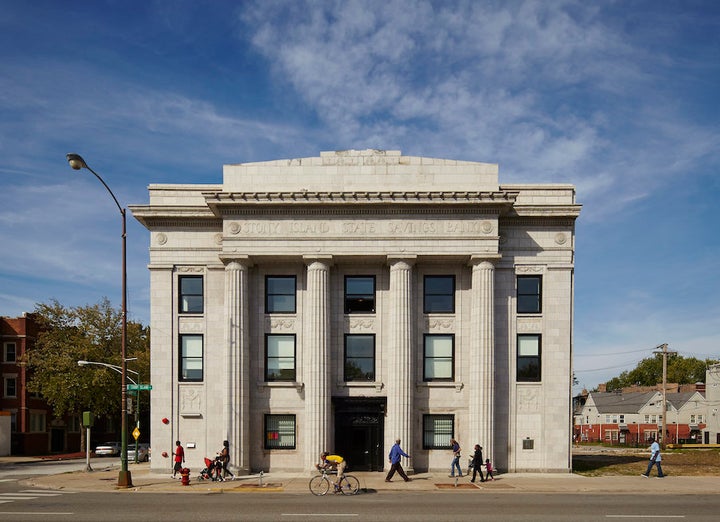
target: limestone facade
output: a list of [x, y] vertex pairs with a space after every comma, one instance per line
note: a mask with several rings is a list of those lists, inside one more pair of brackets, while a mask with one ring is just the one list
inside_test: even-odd
[[[400, 151], [324, 151], [317, 157], [224, 166], [222, 185], [150, 185], [150, 204], [130, 206], [133, 215], [150, 231], [152, 406], [152, 446], [154, 455], [171, 451], [177, 438], [185, 444], [188, 466], [198, 469], [229, 440], [232, 467], [241, 472], [310, 469], [323, 449], [344, 454], [354, 470], [382, 470], [395, 438], [413, 458], [403, 466], [419, 471], [450, 468], [449, 436], [461, 441], [463, 470], [476, 442], [501, 471], [570, 471], [574, 228], [580, 210], [573, 185], [500, 185], [497, 165], [401, 155]], [[169, 468], [169, 459], [155, 458], [152, 468]]]

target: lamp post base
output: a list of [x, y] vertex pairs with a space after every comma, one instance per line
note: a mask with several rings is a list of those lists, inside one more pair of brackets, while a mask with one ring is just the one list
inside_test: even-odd
[[122, 469], [119, 473], [117, 486], [121, 488], [126, 488], [133, 487], [131, 473], [129, 470], [123, 471]]

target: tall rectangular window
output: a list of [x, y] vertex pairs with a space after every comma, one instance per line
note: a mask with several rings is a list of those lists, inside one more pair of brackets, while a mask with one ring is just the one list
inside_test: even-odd
[[427, 414], [423, 416], [423, 449], [441, 449], [446, 450], [450, 448], [450, 441], [454, 436], [454, 415], [435, 415]]
[[296, 381], [296, 350], [295, 335], [266, 334], [265, 381]]
[[454, 313], [455, 309], [455, 276], [424, 276], [424, 313]]
[[296, 276], [266, 276], [266, 313], [296, 313]]
[[265, 449], [296, 449], [296, 420], [295, 415], [287, 415], [265, 414]]
[[539, 382], [541, 379], [541, 354], [540, 335], [536, 334], [522, 334], [517, 336], [517, 382]]
[[13, 398], [17, 397], [17, 377], [6, 377], [2, 380], [4, 380], [4, 398]]
[[517, 276], [517, 313], [541, 313], [542, 309], [542, 276]]
[[180, 371], [179, 380], [187, 382], [197, 382], [203, 380], [203, 335], [189, 335], [185, 334], [180, 336], [180, 360], [179, 369]]
[[16, 362], [17, 353], [16, 352], [16, 342], [5, 342], [3, 349], [3, 361], [8, 363], [12, 362]]
[[375, 381], [375, 335], [345, 334], [345, 354], [344, 377], [345, 381]]
[[375, 312], [375, 276], [345, 276], [345, 313], [371, 313]]
[[203, 313], [203, 276], [179, 276], [179, 313]]
[[447, 380], [453, 380], [454, 376], [454, 335], [444, 335], [426, 334], [424, 338], [424, 381]]

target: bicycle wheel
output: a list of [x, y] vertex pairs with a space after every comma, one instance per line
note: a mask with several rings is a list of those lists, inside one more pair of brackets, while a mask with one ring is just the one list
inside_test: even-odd
[[340, 483], [340, 489], [344, 495], [356, 495], [359, 491], [359, 482], [357, 478], [351, 475], [345, 475], [342, 479]]
[[309, 488], [312, 494], [319, 496], [325, 495], [328, 491], [330, 486], [329, 482], [325, 477], [321, 476], [316, 476], [310, 479]]

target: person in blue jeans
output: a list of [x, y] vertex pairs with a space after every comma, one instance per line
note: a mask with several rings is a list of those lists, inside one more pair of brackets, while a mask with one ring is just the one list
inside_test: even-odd
[[653, 466], [656, 465], [657, 467], [657, 478], [663, 478], [664, 474], [661, 465], [661, 460], [660, 447], [658, 443], [653, 436], [648, 440], [652, 443], [649, 449], [651, 454], [649, 463], [646, 472], [642, 474], [643, 477], [648, 478]]
[[457, 469], [458, 477], [462, 477], [462, 472], [459, 464], [461, 453], [461, 449], [458, 442], [453, 438], [450, 441], [453, 453], [453, 459], [451, 463], [450, 477], [455, 477], [455, 469]]

